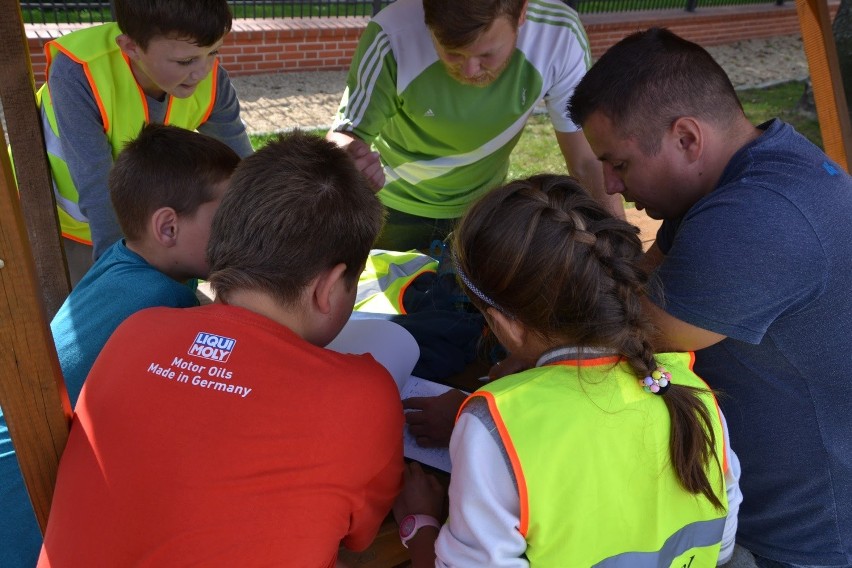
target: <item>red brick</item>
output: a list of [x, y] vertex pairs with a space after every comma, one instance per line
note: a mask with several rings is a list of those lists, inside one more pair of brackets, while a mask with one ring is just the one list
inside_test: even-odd
[[[271, 70], [346, 69], [356, 48], [358, 40], [369, 19], [364, 17], [321, 18], [292, 18], [236, 20], [222, 50], [222, 60], [232, 74], [266, 73]], [[790, 2], [781, 7], [766, 5], [699, 9], [694, 14], [680, 10], [669, 10], [581, 15], [594, 57], [598, 57], [609, 47], [630, 33], [652, 26], [665, 26], [689, 39], [705, 45], [717, 45], [750, 38], [794, 34], [800, 31], [795, 6]], [[43, 82], [45, 61], [43, 49], [44, 42], [85, 25], [27, 25], [26, 31], [36, 83]], [[834, 16], [839, 5], [839, 0], [830, 0], [829, 9]]]

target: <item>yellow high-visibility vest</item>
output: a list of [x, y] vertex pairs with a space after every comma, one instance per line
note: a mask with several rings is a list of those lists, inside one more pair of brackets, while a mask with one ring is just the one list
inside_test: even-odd
[[[129, 61], [114, 41], [121, 31], [114, 22], [80, 30], [45, 44], [48, 77], [51, 63], [58, 51], [82, 65], [100, 112], [105, 135], [109, 141], [114, 159], [126, 143], [136, 137], [144, 124], [149, 123], [148, 107], [145, 95], [133, 76]], [[79, 197], [64, 159], [50, 91], [47, 83], [37, 91], [37, 100], [41, 110], [47, 153], [51, 168], [58, 211], [63, 236], [87, 244], [91, 244], [91, 234], [87, 219], [78, 206]], [[218, 60], [212, 71], [198, 86], [192, 96], [185, 99], [170, 97], [164, 123], [193, 130], [206, 121], [214, 107], [218, 69]]]
[[359, 279], [358, 288], [354, 309], [358, 311], [389, 314], [405, 314], [403, 299], [406, 289], [419, 276], [428, 272], [437, 272], [438, 261], [427, 255], [416, 252], [400, 252], [375, 250], [370, 253], [364, 270]]
[[[727, 500], [723, 472], [726, 467], [721, 421], [715, 399], [710, 392], [700, 395], [713, 420], [718, 463], [712, 459], [706, 475], [726, 510], [717, 510], [704, 496], [687, 493], [679, 483], [669, 457], [670, 418], [663, 397], [644, 392], [630, 366], [615, 356], [581, 361], [562, 361], [509, 376], [485, 385], [468, 399], [485, 398], [511, 463], [520, 498], [520, 532], [527, 542], [526, 556], [532, 566], [631, 568], [638, 566], [652, 567], [696, 568], [716, 565], [727, 515]], [[657, 354], [657, 361], [668, 369], [675, 384], [708, 388], [692, 371], [692, 353]]]

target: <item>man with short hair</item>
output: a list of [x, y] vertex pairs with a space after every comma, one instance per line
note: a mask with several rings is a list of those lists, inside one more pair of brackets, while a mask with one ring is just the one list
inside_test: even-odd
[[620, 194], [663, 223], [647, 257], [662, 287], [645, 307], [660, 332], [658, 348], [670, 351], [696, 351], [695, 371], [723, 395], [719, 399], [728, 421], [733, 446], [741, 460], [743, 501], [739, 514], [738, 543], [753, 553], [759, 568], [852, 566], [852, 384], [846, 375], [852, 363], [852, 297], [848, 286], [852, 268], [852, 180], [846, 172], [791, 127], [776, 118], [756, 127], [749, 122], [725, 73], [704, 49], [663, 29], [652, 29], [626, 37], [602, 56], [581, 81], [570, 101], [571, 119], [582, 126], [593, 150], [603, 164], [607, 193]]
[[347, 148], [379, 194], [390, 215], [377, 246], [398, 250], [428, 247], [432, 239], [445, 237], [455, 221], [478, 196], [502, 183], [507, 173], [509, 157], [537, 103], [545, 102], [569, 170], [613, 211], [623, 217], [621, 198], [604, 194], [601, 169], [578, 127], [569, 119], [565, 107], [572, 91], [591, 63], [588, 41], [577, 13], [560, 1], [546, 0], [398, 0], [380, 12], [367, 26], [352, 62], [342, 102], [328, 138]]

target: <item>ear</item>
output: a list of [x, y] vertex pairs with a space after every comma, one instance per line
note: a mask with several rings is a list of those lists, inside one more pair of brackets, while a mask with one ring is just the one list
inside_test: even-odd
[[116, 37], [115, 41], [123, 53], [127, 55], [132, 60], [136, 60], [144, 50], [133, 40], [125, 34], [121, 34]]
[[313, 293], [313, 305], [323, 314], [329, 314], [332, 310], [334, 304], [339, 294], [346, 291], [346, 283], [343, 277], [346, 270], [346, 264], [340, 263], [332, 268], [321, 273], [315, 281]]
[[692, 117], [679, 117], [673, 124], [671, 130], [676, 139], [679, 151], [683, 152], [689, 162], [694, 162], [701, 156], [705, 140], [702, 125]]
[[526, 0], [523, 5], [521, 11], [521, 12], [518, 23], [518, 28], [525, 23], [529, 0]]
[[175, 246], [177, 242], [179, 230], [178, 216], [174, 209], [167, 207], [163, 207], [156, 210], [152, 215], [149, 224], [154, 239], [162, 246], [168, 248]]
[[493, 330], [509, 352], [516, 352], [526, 342], [527, 332], [525, 326], [515, 319], [508, 317], [498, 310], [494, 308], [487, 308], [486, 313]]

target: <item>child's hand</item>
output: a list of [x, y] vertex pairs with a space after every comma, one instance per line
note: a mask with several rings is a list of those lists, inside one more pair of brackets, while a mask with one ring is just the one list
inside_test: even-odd
[[409, 514], [426, 514], [441, 520], [445, 496], [445, 490], [435, 476], [425, 473], [419, 463], [413, 462], [406, 466], [403, 479], [405, 484], [393, 507], [394, 517], [399, 524]]
[[403, 400], [403, 409], [408, 410], [414, 410], [418, 412], [407, 412], [405, 418], [411, 433], [415, 438], [418, 445], [425, 447], [447, 447], [451, 436], [457, 413], [467, 395], [461, 391], [453, 389], [435, 397], [413, 397]]

